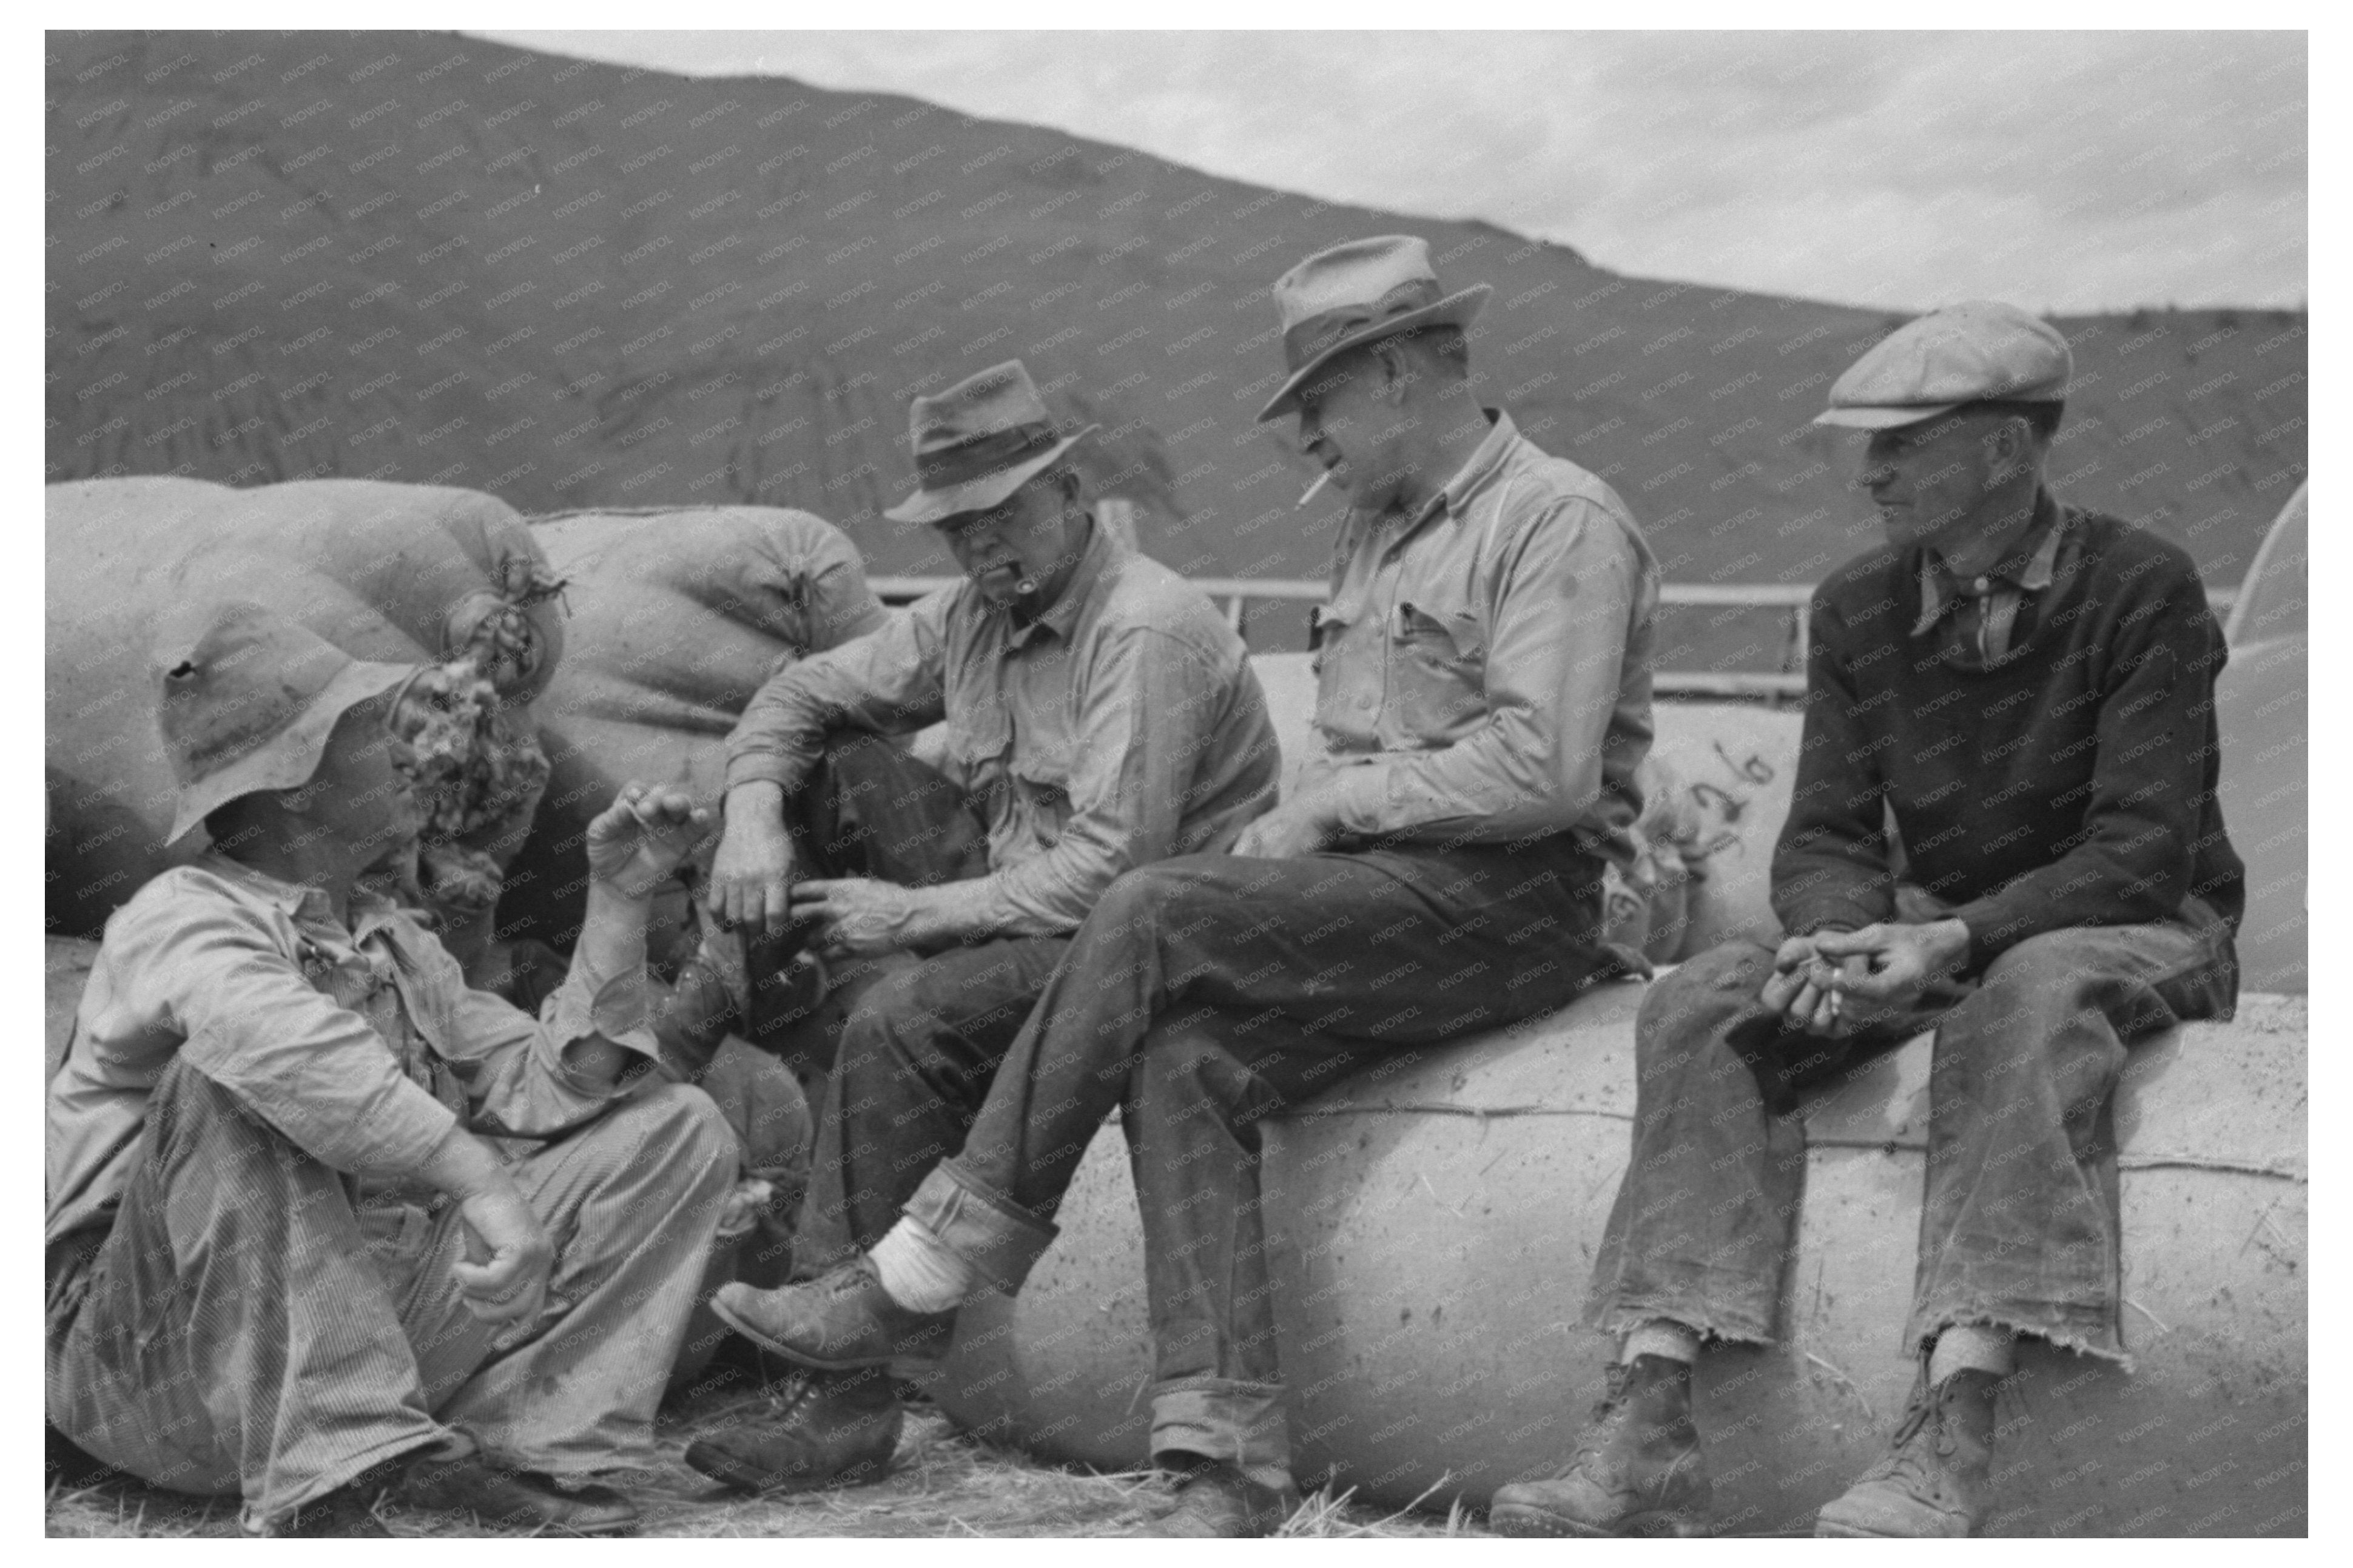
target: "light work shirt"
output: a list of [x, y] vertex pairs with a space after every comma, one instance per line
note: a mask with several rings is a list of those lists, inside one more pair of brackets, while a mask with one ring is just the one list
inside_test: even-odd
[[658, 1047], [645, 1022], [643, 970], [600, 982], [578, 961], [536, 1019], [494, 994], [468, 987], [460, 966], [438, 940], [386, 899], [354, 892], [347, 930], [322, 896], [213, 853], [155, 878], [111, 919], [87, 984], [67, 1058], [49, 1084], [47, 1110], [47, 1242], [111, 1214], [133, 1172], [150, 1090], [177, 1055], [308, 1154], [355, 1179], [362, 1193], [397, 1194], [460, 1120], [485, 1135], [547, 1135], [597, 1115], [617, 1089], [569, 1070], [562, 1054], [575, 1041], [598, 1036], [652, 1064]]
[[1463, 467], [1418, 514], [1350, 512], [1336, 541], [1331, 601], [1316, 614], [1317, 732], [1325, 754], [1310, 762], [1302, 785], [1335, 791], [1343, 828], [1359, 836], [1401, 835], [1411, 840], [1497, 842], [1569, 833], [1588, 848], [1628, 868], [1641, 847], [1632, 829], [1642, 803], [1634, 774], [1652, 742], [1651, 661], [1660, 591], [1658, 564], [1622, 500], [1594, 474], [1535, 447], [1500, 410], [1484, 410], [1492, 428]]
[[932, 890], [949, 918], [971, 930], [1004, 935], [1055, 935], [1076, 930], [1113, 879], [1130, 868], [1179, 854], [1225, 852], [1246, 824], [1273, 805], [1280, 775], [1280, 751], [1244, 645], [1205, 595], [1164, 565], [1118, 546], [1096, 525], [1073, 577], [1053, 606], [1026, 625], [965, 582], [938, 591], [897, 615], [880, 630], [797, 663], [773, 676], [749, 704], [729, 741], [727, 786], [766, 779], [794, 793], [814, 769], [830, 728], [907, 734], [945, 719], [947, 745], [940, 769], [978, 805], [988, 830], [988, 875]]

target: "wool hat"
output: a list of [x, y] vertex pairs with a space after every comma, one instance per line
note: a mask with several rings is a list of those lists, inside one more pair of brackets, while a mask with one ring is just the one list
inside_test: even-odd
[[2049, 323], [2014, 306], [1995, 301], [1971, 300], [1908, 321], [1862, 355], [1836, 380], [1829, 394], [1829, 407], [1813, 420], [1816, 424], [1865, 429], [1889, 428], [1926, 420], [1975, 401], [2063, 402], [2072, 372], [2072, 353], [2063, 336]]
[[1024, 363], [1016, 359], [983, 370], [935, 395], [914, 397], [909, 409], [910, 437], [918, 473], [918, 489], [882, 515], [896, 521], [933, 523], [955, 514], [992, 509], [1100, 426], [1092, 423], [1067, 437], [1060, 437]]
[[358, 660], [297, 624], [257, 604], [231, 602], [200, 608], [177, 621], [159, 642], [153, 664], [159, 726], [178, 787], [175, 816], [165, 843], [177, 842], [220, 805], [249, 794], [299, 787], [314, 776], [335, 722], [353, 706], [405, 683], [420, 667]]
[[1400, 332], [1435, 325], [1469, 326], [1492, 293], [1492, 286], [1482, 283], [1447, 296], [1441, 291], [1425, 239], [1408, 236], [1386, 236], [1345, 242], [1306, 258], [1277, 279], [1271, 290], [1281, 314], [1287, 379], [1256, 417], [1261, 423], [1293, 411], [1299, 390], [1335, 355], [1358, 345]]

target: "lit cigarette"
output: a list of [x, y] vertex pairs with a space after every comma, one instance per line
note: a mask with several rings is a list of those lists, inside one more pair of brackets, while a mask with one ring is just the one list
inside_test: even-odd
[[1330, 480], [1332, 470], [1327, 468], [1307, 490], [1302, 494], [1295, 505], [1295, 510], [1307, 506]]

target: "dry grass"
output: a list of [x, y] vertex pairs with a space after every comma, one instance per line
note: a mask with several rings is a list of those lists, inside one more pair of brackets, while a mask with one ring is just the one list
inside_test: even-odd
[[[1168, 1507], [1169, 1489], [1155, 1472], [1104, 1474], [1058, 1468], [968, 1436], [927, 1405], [913, 1407], [890, 1475], [870, 1487], [794, 1496], [754, 1498], [722, 1489], [685, 1466], [680, 1457], [691, 1439], [755, 1414], [765, 1394], [714, 1397], [663, 1424], [659, 1435], [665, 1465], [611, 1478], [643, 1509], [642, 1537], [1084, 1537], [1127, 1534]], [[196, 1499], [154, 1490], [121, 1479], [75, 1488], [52, 1484], [47, 1501], [47, 1534], [55, 1537], [234, 1537], [238, 1531], [235, 1499]], [[1425, 1537], [1481, 1533], [1459, 1504], [1450, 1514], [1369, 1510], [1327, 1489], [1310, 1496], [1281, 1533], [1299, 1537]], [[469, 1521], [384, 1507], [378, 1516], [395, 1535], [439, 1537], [507, 1533], [483, 1531]]]

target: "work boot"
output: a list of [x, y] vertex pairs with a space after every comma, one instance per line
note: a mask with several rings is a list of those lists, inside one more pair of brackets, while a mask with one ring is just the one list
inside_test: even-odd
[[1609, 1369], [1608, 1392], [1596, 1406], [1568, 1465], [1552, 1479], [1510, 1484], [1496, 1490], [1490, 1508], [1490, 1525], [1504, 1535], [1601, 1537], [1642, 1534], [1706, 1535], [1711, 1488], [1691, 1409], [1691, 1364], [1667, 1357], [1642, 1355]]
[[1301, 1503], [1297, 1491], [1287, 1485], [1277, 1489], [1251, 1480], [1231, 1464], [1203, 1460], [1182, 1472], [1176, 1482], [1176, 1501], [1174, 1510], [1140, 1526], [1134, 1534], [1157, 1538], [1260, 1538], [1278, 1531]]
[[639, 1516], [637, 1508], [614, 1489], [592, 1483], [568, 1487], [544, 1473], [501, 1465], [478, 1453], [451, 1459], [424, 1459], [409, 1465], [394, 1494], [396, 1500], [408, 1507], [474, 1516], [481, 1524], [502, 1529], [547, 1530], [556, 1533], [586, 1536], [619, 1533], [634, 1526]]
[[1814, 1532], [1817, 1537], [1961, 1538], [1974, 1535], [1986, 1507], [1998, 1375], [1966, 1368], [1930, 1386], [1925, 1356], [1909, 1404], [1893, 1438], [1890, 1450], [1841, 1496], [1820, 1510]]
[[797, 1363], [825, 1371], [845, 1371], [884, 1364], [898, 1355], [934, 1359], [944, 1354], [956, 1317], [954, 1311], [923, 1314], [901, 1307], [885, 1290], [870, 1258], [863, 1254], [813, 1280], [762, 1290], [738, 1281], [721, 1287], [711, 1301], [715, 1315], [756, 1343]]
[[794, 1492], [871, 1484], [882, 1479], [894, 1454], [903, 1418], [895, 1391], [881, 1368], [849, 1373], [799, 1373], [761, 1418], [690, 1444], [683, 1458], [693, 1469], [745, 1490]]

